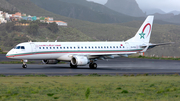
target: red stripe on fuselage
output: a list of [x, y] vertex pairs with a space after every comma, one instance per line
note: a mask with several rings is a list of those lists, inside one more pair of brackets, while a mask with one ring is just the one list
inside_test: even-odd
[[63, 53], [111, 53], [124, 52], [136, 52], [141, 51], [143, 50], [138, 50], [136, 51], [112, 51], [114, 52], [110, 51], [106, 51], [102, 52], [103, 51], [99, 52], [47, 52], [39, 53], [27, 54], [17, 55], [5, 56], [8, 57], [15, 57], [26, 56], [30, 55], [43, 54], [50, 54]]

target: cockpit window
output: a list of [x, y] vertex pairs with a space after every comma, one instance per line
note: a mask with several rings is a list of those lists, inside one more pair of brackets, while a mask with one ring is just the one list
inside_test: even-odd
[[21, 46], [21, 49], [25, 49], [25, 47], [23, 46]]
[[25, 47], [23, 46], [17, 46], [13, 49], [25, 49]]
[[16, 46], [15, 49], [20, 49], [22, 47], [20, 46]]

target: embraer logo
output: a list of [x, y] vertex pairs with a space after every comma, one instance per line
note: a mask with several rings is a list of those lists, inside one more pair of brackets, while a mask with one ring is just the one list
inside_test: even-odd
[[149, 32], [146, 38], [148, 37], [151, 31], [151, 24], [149, 23], [145, 25], [142, 31], [142, 33], [139, 33], [140, 37], [141, 40], [143, 38], [144, 40], [144, 35], [147, 33], [144, 33], [145, 30], [147, 26], [150, 26]]

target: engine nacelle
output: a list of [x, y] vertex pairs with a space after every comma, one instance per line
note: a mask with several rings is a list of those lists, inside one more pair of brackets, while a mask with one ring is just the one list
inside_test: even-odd
[[74, 65], [81, 66], [87, 65], [89, 63], [89, 59], [87, 57], [83, 56], [75, 56], [71, 59], [71, 63]]
[[60, 61], [56, 60], [42, 60], [42, 63], [47, 64], [56, 64]]

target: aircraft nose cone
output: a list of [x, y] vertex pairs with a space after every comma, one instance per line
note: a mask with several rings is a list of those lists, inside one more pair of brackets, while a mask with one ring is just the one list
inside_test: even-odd
[[7, 59], [8, 58], [12, 58], [12, 56], [11, 56], [13, 51], [12, 50], [10, 51], [6, 54]]
[[9, 51], [6, 55], [7, 58], [9, 58]]

